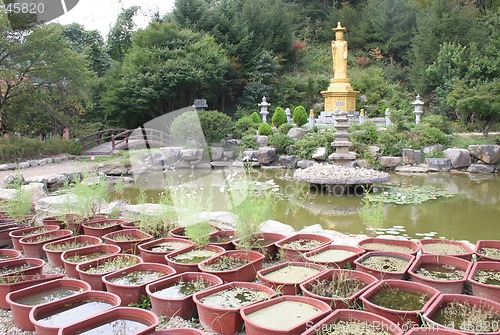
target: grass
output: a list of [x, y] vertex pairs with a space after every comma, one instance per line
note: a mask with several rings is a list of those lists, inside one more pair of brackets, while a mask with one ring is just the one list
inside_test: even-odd
[[1, 163], [14, 163], [33, 159], [37, 159], [62, 154], [66, 154], [79, 155], [81, 150], [80, 144], [76, 141], [70, 140], [55, 139], [43, 140], [22, 137], [20, 138], [0, 139], [0, 151]]

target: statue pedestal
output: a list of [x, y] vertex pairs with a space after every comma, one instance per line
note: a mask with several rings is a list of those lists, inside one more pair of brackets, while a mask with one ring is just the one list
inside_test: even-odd
[[324, 109], [327, 112], [337, 110], [337, 109], [342, 112], [351, 112], [356, 110], [356, 99], [360, 92], [354, 90], [350, 83], [350, 79], [334, 79], [332, 78], [329, 86], [327, 90], [321, 92], [325, 100], [325, 104]]

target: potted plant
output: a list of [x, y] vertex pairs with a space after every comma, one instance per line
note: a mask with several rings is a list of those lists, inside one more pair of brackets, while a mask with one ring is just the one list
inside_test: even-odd
[[200, 322], [203, 327], [214, 331], [222, 335], [233, 335], [242, 330], [243, 322], [239, 312], [241, 308], [247, 305], [272, 298], [276, 295], [275, 291], [268, 287], [260, 284], [245, 282], [234, 282], [214, 287], [194, 294], [193, 299], [197, 307]]
[[19, 241], [22, 246], [24, 255], [27, 257], [31, 257], [44, 258], [46, 257], [45, 251], [43, 249], [44, 244], [51, 242], [57, 241], [69, 237], [74, 233], [70, 230], [63, 230], [59, 229], [57, 230], [51, 231], [21, 238]]
[[35, 258], [18, 258], [20, 259], [7, 260], [1, 262], [0, 271], [0, 275], [31, 275], [42, 274], [43, 266], [45, 265], [45, 261], [41, 259]]
[[81, 263], [115, 254], [118, 254], [121, 250], [120, 246], [113, 245], [101, 244], [99, 245], [89, 246], [78, 249], [74, 249], [65, 251], [61, 254], [61, 258], [67, 275], [75, 278], [79, 278], [79, 274], [76, 270], [76, 266]]
[[120, 297], [112, 293], [96, 291], [85, 291], [85, 292], [66, 297], [58, 300], [38, 305], [31, 309], [29, 316], [31, 323], [34, 325], [37, 335], [57, 335], [60, 328], [100, 312], [119, 306], [121, 301]]
[[402, 328], [414, 327], [421, 324], [421, 316], [439, 295], [440, 291], [426, 285], [408, 281], [396, 280], [382, 280], [374, 285], [363, 293], [360, 297], [365, 310], [384, 317], [399, 325]]
[[168, 329], [159, 331], [155, 331], [149, 335], [202, 335], [206, 333], [201, 330], [193, 328], [176, 328], [174, 329]]
[[333, 268], [339, 268], [339, 269], [347, 267], [349, 268], [353, 268], [353, 261], [362, 255], [365, 251], [360, 248], [352, 246], [331, 244], [327, 244], [312, 251], [308, 252], [303, 255], [305, 261], [322, 265]]
[[187, 320], [191, 319], [197, 315], [196, 305], [193, 300], [193, 294], [224, 283], [219, 277], [207, 273], [195, 272], [186, 272], [174, 276], [159, 280], [146, 286], [146, 294], [150, 297], [152, 310], [158, 315], [169, 318], [177, 316]]
[[160, 238], [138, 245], [139, 252], [141, 256], [145, 262], [150, 262], [161, 263], [166, 264], [167, 262], [165, 255], [167, 255], [174, 251], [183, 249], [194, 245], [194, 243], [190, 241], [186, 241], [185, 239], [171, 238]]
[[209, 243], [212, 245], [219, 246], [226, 250], [234, 250], [235, 246], [234, 246], [233, 242], [236, 238], [236, 234], [235, 230], [218, 230], [220, 231], [213, 232], [210, 234]]
[[443, 293], [453, 294], [451, 293], [461, 294], [464, 290], [467, 277], [472, 267], [472, 263], [460, 258], [449, 256], [444, 256], [429, 254], [420, 254], [417, 258], [408, 271], [412, 281], [428, 285], [437, 289]]
[[90, 236], [101, 237], [107, 234], [121, 229], [121, 224], [125, 223], [125, 220], [117, 219], [96, 219], [92, 220], [82, 223], [83, 231], [84, 234]]
[[500, 301], [500, 263], [492, 261], [483, 261], [474, 263], [468, 277], [467, 281], [471, 287], [472, 295], [479, 297], [496, 301]]
[[193, 246], [178, 250], [168, 254], [165, 257], [167, 264], [175, 269], [177, 273], [192, 272], [199, 272], [200, 270], [198, 266], [201, 262], [224, 252], [226, 251], [222, 247], [211, 245], [193, 245]]
[[474, 251], [479, 261], [500, 261], [500, 240], [479, 240], [476, 244]]
[[458, 241], [441, 239], [425, 239], [421, 240], [422, 248], [422, 253], [427, 254], [442, 255], [458, 257], [466, 260], [471, 261], [473, 253], [474, 253], [473, 249], [466, 244], [462, 242]]
[[153, 236], [140, 230], [136, 229], [128, 229], [124, 230], [121, 230], [109, 233], [101, 237], [104, 241], [109, 244], [114, 244], [120, 246], [123, 253], [137, 254], [137, 246], [142, 243], [152, 240]]
[[11, 292], [12, 292], [28, 287], [41, 283], [57, 279], [64, 277], [64, 274], [49, 274], [45, 275], [41, 274], [28, 275], [22, 274], [15, 275], [2, 275], [0, 278], [0, 308], [8, 309], [9, 305], [5, 299], [6, 295]]
[[323, 301], [317, 300], [310, 297], [285, 295], [277, 298], [261, 302], [248, 306], [243, 307], [240, 312], [244, 322], [246, 335], [276, 335], [280, 334], [295, 335], [299, 335], [307, 330], [307, 325], [315, 323], [323, 318], [331, 312], [331, 307]]
[[14, 231], [21, 229], [24, 227], [14, 222], [11, 223], [2, 223], [0, 226], [0, 246], [9, 246], [12, 244], [12, 240], [9, 234]]
[[400, 239], [382, 238], [377, 237], [375, 238], [367, 238], [362, 240], [358, 242], [358, 247], [363, 249], [367, 252], [372, 251], [383, 251], [398, 252], [410, 254], [415, 256], [419, 252], [421, 248], [421, 244], [419, 243], [404, 239]]
[[34, 221], [32, 214], [34, 213], [33, 197], [31, 192], [27, 190], [21, 188], [22, 184], [22, 180], [17, 178], [12, 188], [16, 189], [16, 192], [11, 199], [5, 201], [2, 205], [2, 209], [7, 217], [23, 225], [32, 225]]
[[265, 256], [255, 251], [237, 250], [229, 250], [206, 260], [198, 264], [199, 269], [203, 272], [214, 274], [226, 282], [239, 281], [252, 281], [255, 279], [257, 271], [261, 270]]
[[19, 242], [21, 238], [42, 233], [61, 229], [56, 225], [47, 225], [45, 226], [37, 226], [29, 227], [18, 229], [9, 233], [12, 243], [14, 249], [19, 251], [23, 250], [22, 246]]
[[333, 241], [331, 238], [321, 235], [317, 234], [301, 233], [296, 234], [288, 237], [281, 240], [276, 243], [276, 245], [283, 261], [304, 261], [303, 254], [314, 250], [324, 245], [329, 244]]
[[395, 252], [373, 251], [374, 252], [369, 252], [361, 256], [354, 261], [357, 270], [368, 273], [379, 279], [405, 279], [408, 277], [407, 273], [415, 258], [414, 256], [407, 254]]
[[365, 291], [375, 283], [379, 281], [377, 278], [369, 274], [360, 271], [341, 269], [330, 269], [300, 284], [302, 291], [305, 295], [328, 303], [333, 309], [354, 308], [357, 306], [357, 298]]
[[184, 239], [188, 239], [188, 238], [185, 234], [185, 228], [183, 227], [178, 227], [171, 229], [168, 234], [170, 237]]
[[11, 260], [21, 258], [21, 254], [22, 255], [20, 251], [12, 249], [0, 249], [0, 262], [7, 260]]
[[62, 239], [57, 241], [44, 244], [42, 248], [46, 255], [48, 261], [51, 266], [56, 267], [64, 267], [64, 264], [61, 258], [62, 253], [67, 250], [76, 249], [92, 245], [97, 245], [102, 243], [102, 240], [96, 237], [87, 235], [79, 235], [79, 236]]
[[60, 227], [60, 228], [64, 228], [63, 225], [64, 221], [64, 217], [60, 216], [46, 216], [41, 219], [44, 226], [45, 225], [56, 225]]
[[[275, 259], [278, 251], [276, 243], [286, 237], [285, 235], [277, 233], [267, 232], [262, 232], [253, 238], [250, 245], [250, 250], [256, 251], [261, 253], [265, 255], [268, 260], [271, 261]], [[236, 249], [243, 249], [248, 248], [241, 244], [239, 239], [237, 239], [233, 241]]]
[[296, 295], [302, 292], [299, 285], [303, 282], [313, 277], [326, 270], [324, 266], [312, 263], [298, 262], [284, 262], [286, 263], [277, 264], [257, 272], [258, 279], [264, 284], [268, 285], [277, 291], [281, 291], [282, 294], [289, 295]]
[[167, 265], [155, 263], [141, 263], [115, 271], [103, 276], [102, 280], [105, 285], [108, 292], [114, 293], [120, 296], [122, 306], [127, 306], [132, 303], [139, 304], [142, 298], [146, 293], [145, 289], [146, 285], [153, 282], [175, 274], [175, 270]]
[[140, 308], [130, 307], [118, 307], [95, 314], [84, 319], [66, 326], [60, 329], [58, 335], [90, 334], [98, 332], [102, 334], [125, 334], [144, 335], [152, 333], [159, 324], [159, 319], [154, 313]]
[[435, 335], [437, 331], [441, 335], [463, 335], [463, 333], [459, 331], [450, 328], [437, 330], [436, 328], [432, 327], [412, 327], [407, 333], [406, 331], [406, 335]]
[[24, 288], [8, 294], [6, 298], [12, 312], [12, 316], [14, 323], [18, 328], [29, 331], [34, 331], [35, 329], [29, 318], [29, 313], [34, 306], [57, 300], [75, 294], [90, 290], [90, 285], [80, 280], [72, 279], [66, 279], [62, 278]]

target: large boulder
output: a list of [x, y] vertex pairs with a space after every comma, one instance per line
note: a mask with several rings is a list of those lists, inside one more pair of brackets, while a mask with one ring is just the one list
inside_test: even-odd
[[294, 228], [289, 225], [273, 220], [266, 220], [268, 221], [264, 221], [261, 225], [261, 231], [264, 232], [276, 233], [285, 234], [291, 234], [295, 232]]
[[422, 152], [419, 150], [407, 149], [403, 149], [403, 154], [402, 159], [404, 164], [416, 165], [422, 163]]
[[471, 165], [471, 157], [469, 151], [466, 149], [450, 148], [443, 151], [445, 157], [450, 159], [451, 160], [451, 164], [453, 168], [467, 167]]
[[13, 170], [16, 168], [16, 165], [12, 163], [8, 164], [1, 164], [0, 167], [0, 171], [4, 171]]
[[40, 199], [48, 196], [49, 194], [48, 190], [47, 189], [46, 184], [42, 183], [31, 183], [27, 185], [22, 185], [21, 190], [29, 192], [32, 195], [33, 201], [37, 202]]
[[380, 148], [377, 146], [368, 146], [368, 150], [373, 157], [378, 157], [378, 156], [380, 152]]
[[467, 172], [472, 173], [492, 173], [495, 171], [495, 167], [494, 165], [484, 164], [473, 164], [468, 167]]
[[318, 161], [325, 161], [327, 156], [327, 152], [325, 147], [320, 147], [316, 149], [316, 150], [312, 155], [312, 159]]
[[22, 185], [26, 184], [26, 182], [23, 175], [19, 174], [14, 174], [6, 176], [4, 180], [6, 185], [8, 186], [17, 185]]
[[426, 158], [426, 163], [429, 168], [429, 171], [437, 172], [442, 171], [446, 171], [444, 172], [450, 171], [452, 167], [451, 160], [448, 158]]
[[487, 164], [490, 164], [494, 165], [500, 161], [500, 145], [469, 145], [468, 149], [471, 155]]
[[278, 164], [286, 168], [290, 168], [291, 169], [296, 167], [297, 165], [298, 160], [298, 156], [294, 155], [280, 155], [278, 159]]
[[423, 153], [427, 155], [428, 154], [433, 151], [443, 151], [444, 147], [442, 144], [436, 144], [428, 146], [427, 146], [423, 148]]
[[275, 148], [267, 147], [263, 147], [258, 149], [257, 154], [257, 158], [259, 163], [262, 164], [269, 164], [273, 162], [276, 158], [276, 150]]
[[269, 142], [269, 137], [264, 135], [260, 135], [256, 136], [256, 141], [258, 146], [260, 147], [264, 147], [268, 146]]
[[381, 166], [381, 167], [386, 168], [395, 168], [395, 167], [400, 165], [402, 160], [402, 157], [392, 156], [383, 156], [379, 157], [379, 162]]
[[224, 149], [223, 147], [211, 147], [211, 153], [212, 161], [220, 161], [223, 159]]
[[287, 134], [288, 136], [295, 139], [299, 139], [305, 136], [308, 132], [308, 130], [303, 128], [293, 128], [289, 130]]
[[297, 167], [303, 169], [307, 168], [317, 163], [313, 160], [299, 160], [297, 163]]
[[203, 157], [203, 149], [182, 149], [180, 155], [181, 160], [186, 161], [194, 161], [201, 160]]
[[258, 151], [256, 150], [246, 150], [244, 151], [243, 152], [243, 161], [257, 161], [258, 153]]

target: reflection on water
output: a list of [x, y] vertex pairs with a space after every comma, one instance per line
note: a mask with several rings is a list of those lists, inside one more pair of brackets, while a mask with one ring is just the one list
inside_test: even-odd
[[[384, 206], [386, 216], [384, 227], [402, 226], [410, 237], [416, 237], [419, 233], [437, 232], [436, 238], [441, 236], [451, 239], [465, 239], [474, 242], [480, 239], [500, 239], [500, 230], [498, 226], [500, 222], [500, 175], [478, 175], [439, 173], [416, 175], [401, 175], [392, 173], [390, 183], [406, 185], [428, 185], [442, 188], [457, 195], [452, 198], [432, 200], [418, 205], [400, 205], [392, 204]], [[281, 199], [272, 218], [292, 226], [297, 229], [314, 224], [321, 224], [324, 228], [337, 230], [346, 233], [367, 233], [358, 214], [358, 210], [362, 204], [361, 197], [353, 195], [336, 196], [310, 190], [302, 184], [293, 181], [289, 178], [292, 173], [284, 170], [266, 170], [259, 173], [255, 172], [253, 177], [261, 181], [274, 180], [280, 187]], [[211, 189], [214, 201], [213, 210], [218, 211], [228, 210], [228, 203], [220, 188], [225, 185], [229, 171], [216, 170], [211, 172], [174, 171], [166, 179], [181, 182], [188, 182], [185, 187]], [[140, 181], [140, 186], [131, 187], [126, 190], [124, 197], [133, 201], [138, 194], [139, 187], [148, 189], [148, 194], [154, 201], [162, 190], [155, 190], [155, 179], [161, 176], [150, 177]]]

